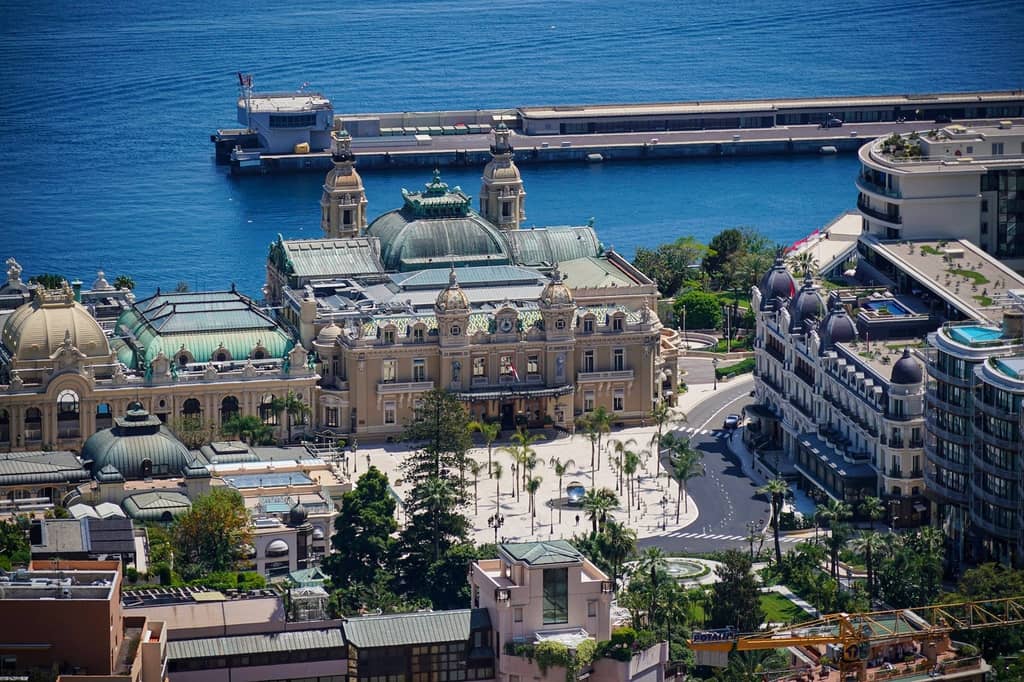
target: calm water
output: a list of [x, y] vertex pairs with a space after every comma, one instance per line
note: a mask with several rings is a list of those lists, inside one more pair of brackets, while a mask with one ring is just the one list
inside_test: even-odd
[[[339, 111], [415, 110], [540, 104], [1024, 88], [1024, 50], [1014, 49], [1024, 31], [1023, 5], [1011, 2], [931, 2], [753, 3], [667, 3], [656, 0], [571, 2], [430, 2], [411, 0], [344, 5], [295, 1], [265, 10], [250, 2], [108, 3], [0, 2], [0, 258], [14, 255], [29, 272], [54, 271], [90, 281], [96, 268], [133, 273], [143, 292], [184, 280], [201, 287], [220, 287], [234, 281], [251, 294], [259, 291], [266, 245], [279, 231], [287, 236], [318, 235], [319, 175], [234, 180], [213, 165], [208, 135], [217, 127], [233, 125], [236, 70], [253, 71], [260, 89], [291, 89], [306, 81], [333, 98]], [[581, 223], [593, 215], [603, 242], [625, 252], [689, 233], [705, 239], [724, 226], [752, 225], [781, 241], [792, 241], [854, 205], [854, 158], [708, 160], [652, 165], [550, 166], [526, 170], [528, 222], [539, 225]], [[365, 174], [372, 216], [398, 204], [400, 186], [415, 187], [428, 180], [422, 172]], [[475, 195], [479, 188], [479, 170], [448, 173], [445, 179]]]

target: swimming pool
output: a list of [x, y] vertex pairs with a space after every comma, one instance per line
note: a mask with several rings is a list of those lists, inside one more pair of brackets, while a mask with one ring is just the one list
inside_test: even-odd
[[895, 300], [878, 300], [876, 301], [867, 301], [863, 303], [861, 307], [869, 311], [877, 313], [885, 311], [890, 315], [896, 317], [909, 315], [912, 312]]
[[1002, 338], [1002, 331], [998, 328], [971, 325], [971, 326], [952, 327], [949, 331], [951, 337], [958, 342], [970, 345], [971, 344], [994, 341]]

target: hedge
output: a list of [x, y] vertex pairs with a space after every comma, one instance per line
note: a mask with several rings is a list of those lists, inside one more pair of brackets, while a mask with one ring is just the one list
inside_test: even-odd
[[753, 371], [756, 364], [754, 358], [747, 358], [735, 364], [723, 367], [719, 367], [715, 369], [716, 378], [722, 379]]

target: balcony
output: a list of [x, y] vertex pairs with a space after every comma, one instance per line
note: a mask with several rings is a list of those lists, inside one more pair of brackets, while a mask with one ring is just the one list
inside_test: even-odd
[[955, 386], [963, 388], [972, 388], [972, 383], [970, 378], [964, 378], [948, 373], [942, 369], [935, 363], [928, 363], [927, 370], [930, 375], [939, 381]]
[[1005, 508], [1007, 508], [1011, 511], [1016, 511], [1018, 504], [1016, 497], [1012, 497], [985, 489], [976, 481], [972, 479], [971, 484], [971, 491], [974, 498], [978, 499], [982, 499]]
[[1018, 533], [1016, 526], [1012, 521], [1007, 525], [985, 519], [983, 517], [972, 510], [970, 514], [971, 522], [991, 534], [1007, 540], [1016, 540]]
[[419, 393], [429, 391], [433, 389], [435, 385], [433, 381], [417, 381], [413, 382], [381, 382], [377, 384], [377, 395], [386, 395], [410, 393]]
[[892, 198], [902, 198], [900, 190], [889, 189], [882, 185], [878, 184], [862, 174], [859, 174], [856, 179], [856, 184], [859, 189], [867, 192]]
[[1021, 473], [1011, 468], [1007, 468], [1000, 465], [987, 459], [983, 451], [981, 454], [972, 458], [972, 464], [975, 469], [1007, 479], [1017, 480]]
[[863, 214], [878, 220], [892, 224], [902, 224], [902, 217], [898, 214], [892, 214], [872, 208], [863, 196], [858, 196], [857, 209]]
[[929, 431], [939, 437], [951, 442], [969, 446], [973, 444], [973, 439], [971, 434], [959, 434], [949, 430], [939, 424], [937, 420], [932, 415], [925, 420]]
[[965, 474], [970, 473], [970, 464], [966, 462], [962, 463], [945, 457], [938, 453], [939, 452], [930, 446], [926, 446], [924, 450], [927, 460], [938, 464], [949, 470]]
[[577, 375], [577, 383], [591, 383], [613, 381], [632, 381], [634, 378], [634, 372], [631, 368], [627, 370], [605, 371], [579, 372]]
[[982, 441], [989, 443], [998, 447], [1014, 451], [1019, 452], [1023, 444], [1017, 440], [1011, 440], [1003, 438], [995, 434], [986, 431], [980, 427], [975, 429], [975, 433], [980, 437]]
[[785, 400], [786, 396], [781, 384], [773, 380], [771, 376], [767, 374], [763, 374], [760, 378], [764, 384], [772, 389], [781, 397]]
[[974, 409], [970, 407], [950, 402], [940, 397], [935, 389], [928, 389], [926, 392], [926, 398], [929, 405], [947, 412], [958, 415], [970, 417], [974, 415]]
[[1007, 410], [999, 406], [990, 404], [980, 399], [974, 402], [975, 407], [986, 414], [1002, 419], [1011, 420], [1017, 420], [1019, 416], [1018, 412]]
[[791, 404], [799, 410], [802, 414], [811, 419], [815, 419], [813, 408], [806, 406], [801, 403], [797, 401], [791, 401]]
[[771, 344], [766, 344], [765, 349], [770, 355], [783, 364], [785, 361], [785, 354], [784, 350], [778, 348]]
[[927, 497], [945, 503], [951, 503], [963, 506], [967, 504], [968, 500], [968, 493], [959, 491], [947, 487], [936, 479], [933, 472], [926, 472], [924, 477], [925, 479], [925, 492]]

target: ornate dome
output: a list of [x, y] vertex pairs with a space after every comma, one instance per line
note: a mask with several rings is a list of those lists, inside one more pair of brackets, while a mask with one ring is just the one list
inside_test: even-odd
[[830, 302], [830, 310], [821, 326], [821, 349], [825, 350], [836, 343], [847, 343], [855, 340], [857, 336], [857, 331], [855, 322], [848, 314], [837, 297], [833, 297]]
[[304, 506], [299, 502], [298, 502], [289, 510], [289, 520], [288, 522], [290, 526], [299, 526], [306, 522], [308, 517], [308, 513]]
[[545, 306], [572, 305], [574, 302], [574, 298], [570, 289], [563, 282], [560, 270], [556, 267], [551, 274], [551, 278], [543, 288], [540, 296], [541, 304]]
[[329, 324], [322, 328], [316, 339], [316, 343], [323, 345], [333, 345], [338, 338], [342, 334], [342, 329], [338, 326], [332, 320]]
[[803, 325], [809, 321], [822, 318], [825, 308], [825, 304], [819, 292], [815, 287], [812, 279], [808, 276], [804, 281], [803, 285], [790, 305], [791, 319], [790, 331], [803, 331]]
[[37, 289], [34, 299], [18, 308], [7, 320], [2, 330], [2, 341], [17, 361], [35, 361], [48, 359], [64, 344], [66, 339], [87, 358], [107, 358], [110, 354], [110, 347], [104, 332], [98, 323], [81, 304], [75, 301], [73, 291], [66, 285], [60, 290]]
[[116, 418], [114, 426], [97, 432], [88, 438], [82, 448], [81, 457], [83, 461], [91, 462], [93, 471], [101, 472], [109, 465], [118, 470], [125, 479], [138, 479], [165, 476], [177, 476], [191, 465], [193, 458], [186, 447], [171, 434], [156, 416], [151, 415], [137, 403], [133, 403], [124, 417]]
[[449, 272], [449, 286], [442, 290], [439, 294], [436, 300], [435, 306], [438, 311], [446, 312], [462, 310], [469, 311], [469, 299], [458, 283], [454, 267]]
[[289, 548], [286, 542], [280, 539], [275, 539], [268, 544], [265, 550], [265, 555], [268, 557], [278, 557], [287, 556], [289, 552]]
[[918, 384], [922, 382], [923, 374], [921, 366], [911, 355], [909, 348], [905, 348], [901, 357], [894, 365], [891, 374], [891, 382], [894, 384]]
[[765, 274], [758, 286], [765, 301], [777, 298], [792, 298], [796, 289], [794, 279], [786, 267], [784, 258], [780, 251], [771, 270]]
[[367, 235], [380, 239], [381, 261], [387, 271], [407, 271], [435, 267], [448, 263], [500, 265], [510, 263], [507, 243], [497, 228], [470, 208], [470, 197], [458, 188], [451, 189], [441, 181], [439, 173], [435, 171], [433, 180], [422, 193], [403, 190], [404, 206], [384, 214], [373, 221], [367, 229]]
[[513, 148], [509, 141], [510, 131], [502, 121], [494, 130], [494, 141], [490, 147], [492, 158], [484, 168], [483, 177], [484, 181], [492, 181], [511, 180], [517, 182], [521, 180], [520, 172], [512, 159]]

